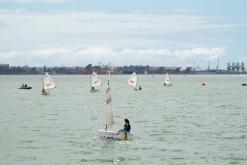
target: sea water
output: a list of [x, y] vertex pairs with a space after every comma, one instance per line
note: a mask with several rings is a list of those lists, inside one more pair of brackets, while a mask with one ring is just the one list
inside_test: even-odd
[[[164, 75], [139, 75], [139, 82], [142, 87], [142, 91], [135, 91], [127, 85], [128, 75], [112, 75], [112, 99], [115, 127], [120, 128], [124, 118], [128, 118], [132, 127], [131, 131], [135, 138], [131, 141], [106, 140], [99, 137], [97, 130], [105, 128], [105, 118], [104, 103], [107, 75], [99, 75], [103, 83], [98, 92], [90, 92], [89, 75], [53, 75], [57, 87], [46, 96], [41, 95], [42, 83], [42, 75], [18, 76], [1, 75], [0, 80], [0, 165], [74, 165], [87, 164], [92, 165], [115, 164], [133, 164], [137, 165], [160, 164], [201, 164], [210, 165], [215, 164], [219, 165], [234, 164], [247, 165], [247, 87], [240, 86], [243, 82], [247, 82], [247, 76], [243, 75], [171, 75], [173, 87], [163, 87]], [[24, 82], [33, 87], [32, 90], [21, 90], [17, 88]], [[206, 82], [206, 86], [202, 86], [201, 82]]]

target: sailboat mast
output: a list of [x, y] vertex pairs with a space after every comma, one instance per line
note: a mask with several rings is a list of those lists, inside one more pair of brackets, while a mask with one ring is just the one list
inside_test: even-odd
[[209, 56], [208, 66], [208, 70], [210, 70], [210, 58]]
[[45, 83], [44, 82], [45, 74], [42, 79], [42, 89], [44, 89]]
[[110, 75], [110, 71], [109, 70], [107, 85], [106, 91], [106, 95], [105, 106], [107, 115], [106, 130], [108, 126], [112, 126], [113, 124], [113, 117], [112, 106], [111, 91]]
[[138, 78], [136, 74], [136, 88], [138, 85]]
[[219, 67], [219, 55], [218, 58], [216, 70], [218, 71]]

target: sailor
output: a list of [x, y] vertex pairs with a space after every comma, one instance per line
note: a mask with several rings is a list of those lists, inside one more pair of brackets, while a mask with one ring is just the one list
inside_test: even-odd
[[124, 120], [124, 124], [123, 127], [125, 127], [118, 132], [130, 132], [131, 128], [129, 121], [126, 117]]
[[42, 92], [43, 93], [45, 93], [45, 89], [43, 87]]

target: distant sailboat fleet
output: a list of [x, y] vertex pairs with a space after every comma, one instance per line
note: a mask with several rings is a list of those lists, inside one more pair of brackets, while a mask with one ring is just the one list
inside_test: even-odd
[[[50, 75], [46, 72], [42, 80], [43, 83], [42, 88], [42, 95], [48, 95], [52, 89], [56, 88], [56, 85], [54, 81]], [[91, 92], [93, 92], [98, 91], [100, 86], [102, 85], [102, 81], [101, 80], [96, 72], [92, 72], [91, 76], [90, 77], [90, 88]], [[128, 86], [135, 90], [142, 90], [142, 86], [141, 86], [137, 76], [136, 72], [133, 72], [128, 79]], [[166, 73], [163, 85], [169, 87], [173, 86], [172, 82], [171, 77], [169, 73]], [[32, 87], [27, 85], [28, 84], [24, 83], [17, 89], [32, 89]], [[202, 86], [206, 86], [206, 82], [202, 80], [201, 84]], [[247, 86], [247, 83], [242, 83], [241, 86]], [[146, 70], [145, 72], [145, 76], [147, 74]]]
[[[43, 84], [42, 89], [42, 95], [48, 95], [52, 89], [56, 88], [56, 85], [54, 81], [50, 75], [46, 72], [42, 80]], [[101, 80], [96, 72], [92, 72], [91, 76], [90, 77], [90, 88], [91, 92], [93, 92], [98, 91], [100, 86], [102, 85], [102, 81]], [[142, 87], [139, 82], [138, 79], [136, 72], [133, 72], [130, 76], [128, 80], [128, 85], [135, 90], [142, 90]], [[169, 87], [173, 86], [172, 85], [171, 77], [169, 73], [166, 73], [163, 85]], [[24, 83], [17, 89], [32, 89], [32, 87], [27, 85], [28, 84]], [[201, 84], [202, 86], [206, 86], [206, 82], [202, 80]], [[247, 83], [242, 83], [241, 86], [247, 86]], [[147, 74], [146, 69], [144, 75], [146, 75]]]

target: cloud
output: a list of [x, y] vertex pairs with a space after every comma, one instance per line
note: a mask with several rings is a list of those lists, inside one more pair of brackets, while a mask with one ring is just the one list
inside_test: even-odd
[[66, 61], [66, 64], [72, 66], [85, 65], [89, 63], [98, 64], [96, 63], [101, 62], [106, 64], [109, 62], [119, 66], [120, 65], [150, 64], [151, 65], [168, 65], [172, 62], [177, 62], [178, 65], [180, 62], [196, 58], [202, 60], [208, 60], [209, 57], [214, 57], [219, 56], [224, 54], [225, 48], [204, 48], [206, 47], [201, 48], [185, 49], [184, 50], [178, 49], [168, 49], [170, 48], [162, 49], [128, 49], [116, 50], [111, 48], [103, 47], [99, 47], [77, 48], [73, 47], [69, 48], [62, 48], [53, 48], [39, 49], [19, 51], [0, 51], [0, 60], [10, 62], [19, 59], [24, 60], [33, 65], [43, 66], [44, 64], [52, 66], [59, 66], [64, 65], [64, 61]]
[[11, 36], [17, 37], [25, 33], [26, 37], [38, 36], [49, 37], [52, 35], [57, 38], [79, 39], [75, 36], [80, 36], [85, 35], [82, 37], [104, 38], [109, 37], [113, 38], [130, 37], [145, 37], [156, 36], [161, 34], [165, 34], [183, 32], [189, 32], [210, 29], [215, 29], [230, 28], [242, 26], [247, 26], [245, 23], [240, 24], [232, 23], [210, 23], [209, 19], [216, 19], [214, 18], [201, 16], [181, 13], [172, 13], [168, 14], [166, 13], [128, 12], [124, 13], [112, 12], [73, 12], [57, 13], [49, 12], [41, 13], [22, 10], [0, 10], [1, 15], [0, 17], [0, 21], [2, 25], [1, 31], [2, 31], [1, 35], [11, 33]]
[[220, 55], [222, 55], [225, 51], [225, 47], [217, 48], [208, 48], [203, 47], [199, 48], [195, 48], [188, 50], [176, 50], [174, 53], [177, 57], [182, 59], [193, 58], [197, 56], [204, 57], [211, 57], [209, 58], [213, 59], [219, 56]]
[[[247, 27], [247, 23], [232, 23], [224, 22], [221, 18], [196, 15], [184, 12], [147, 12], [143, 11], [133, 12], [35, 12], [23, 9], [17, 10], [0, 10], [0, 58], [2, 62], [17, 65], [23, 64], [23, 59], [29, 60], [31, 65], [41, 65], [45, 64], [54, 65], [77, 65], [91, 63], [96, 63], [101, 61], [106, 63], [110, 61], [117, 65], [126, 64], [144, 64], [161, 65], [169, 62], [175, 65], [176, 63], [181, 64], [193, 59], [204, 60], [210, 56], [214, 58], [225, 53], [224, 44], [214, 36], [214, 32], [226, 29]], [[204, 42], [209, 38], [213, 38], [214, 42]], [[209, 32], [213, 35], [208, 36]]]
[[135, 45], [144, 43], [144, 45], [142, 46], [158, 44], [163, 44], [166, 39], [167, 35], [173, 35], [179, 38], [178, 33], [193, 33], [199, 31], [207, 31], [213, 29], [218, 29], [231, 28], [241, 26], [247, 26], [247, 24], [212, 23], [209, 21], [216, 18], [180, 13], [164, 13], [142, 12], [71, 12], [60, 12], [56, 13], [52, 12], [35, 12], [24, 10], [0, 10], [0, 43], [4, 43], [4, 47], [7, 48], [14, 45], [24, 47], [34, 45], [50, 45], [61, 46], [61, 44], [67, 45], [84, 44], [87, 46], [93, 46], [103, 44], [107, 46], [119, 44], [120, 46]]

